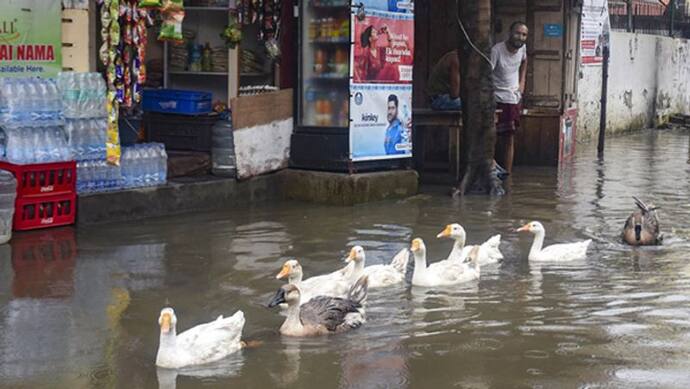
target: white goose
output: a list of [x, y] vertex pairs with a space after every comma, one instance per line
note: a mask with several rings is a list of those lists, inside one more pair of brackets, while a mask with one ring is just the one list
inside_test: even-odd
[[545, 247], [543, 247], [545, 232], [543, 225], [537, 221], [533, 221], [517, 229], [518, 233], [525, 231], [533, 233], [535, 237], [528, 256], [529, 261], [556, 262], [562, 262], [575, 260], [585, 258], [587, 249], [592, 239], [571, 243], [556, 244]]
[[[472, 249], [473, 245], [465, 246], [466, 240], [466, 233], [463, 227], [457, 223], [453, 223], [446, 226], [444, 230], [436, 236], [439, 238], [450, 238], [455, 241], [452, 250], [447, 259], [464, 261], [468, 257], [469, 253]], [[478, 261], [481, 266], [497, 263], [504, 258], [499, 248], [501, 239], [501, 234], [493, 236], [479, 246]]]
[[225, 318], [221, 315], [214, 321], [196, 326], [177, 335], [176, 330], [177, 319], [172, 308], [167, 307], [162, 309], [159, 317], [160, 333], [160, 341], [155, 364], [160, 367], [177, 369], [187, 366], [200, 365], [217, 361], [242, 348], [245, 344], [240, 340], [245, 320], [243, 312], [238, 310], [233, 316]]
[[403, 249], [399, 251], [388, 265], [380, 264], [365, 267], [366, 259], [364, 249], [360, 246], [354, 246], [350, 251], [349, 256], [345, 259], [349, 262], [355, 264], [349, 269], [345, 268], [348, 272], [349, 279], [353, 283], [363, 275], [368, 275], [368, 288], [377, 288], [390, 286], [403, 282], [405, 278], [406, 270], [409, 258], [409, 253], [407, 249]]
[[[328, 274], [312, 277], [303, 281], [303, 274], [302, 267], [297, 260], [293, 259], [285, 262], [280, 272], [276, 277], [276, 279], [288, 278], [288, 283], [297, 286], [300, 290], [301, 297], [300, 302], [302, 304], [306, 303], [313, 297], [318, 296], [341, 297], [346, 297], [352, 283], [349, 280], [344, 269], [340, 269]], [[286, 309], [288, 304], [282, 304], [281, 308]]]
[[412, 281], [412, 285], [430, 287], [436, 286], [453, 285], [474, 280], [479, 278], [480, 274], [480, 267], [478, 261], [478, 248], [472, 250], [470, 256], [471, 263], [467, 264], [454, 260], [444, 260], [432, 264], [427, 267], [426, 254], [426, 248], [424, 243], [421, 238], [417, 238], [412, 241], [410, 249], [414, 255], [415, 265]]

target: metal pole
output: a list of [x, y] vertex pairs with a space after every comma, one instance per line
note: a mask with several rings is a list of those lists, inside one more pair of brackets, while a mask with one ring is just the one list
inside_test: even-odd
[[672, 37], [674, 36], [674, 28], [675, 0], [670, 0], [668, 4], [668, 7], [670, 7], [669, 12], [670, 19], [669, 28], [669, 36]]
[[633, 0], [626, 0], [627, 20], [627, 32], [633, 32]]
[[604, 152], [606, 125], [607, 101], [607, 86], [609, 62], [609, 46], [605, 45], [603, 48], [602, 80], [600, 120], [598, 143], [597, 149], [599, 157], [603, 156]]

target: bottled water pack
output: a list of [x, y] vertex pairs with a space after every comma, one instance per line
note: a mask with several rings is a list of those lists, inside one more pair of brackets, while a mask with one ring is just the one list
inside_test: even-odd
[[58, 74], [57, 83], [62, 104], [62, 111], [65, 118], [102, 118], [107, 116], [106, 107], [106, 85], [104, 80], [100, 73], [86, 73], [62, 72]]
[[105, 159], [91, 160], [85, 160], [77, 163], [77, 193], [89, 193], [115, 190], [125, 188], [132, 188], [161, 185], [167, 181], [167, 155], [164, 145], [159, 143], [147, 143], [123, 148], [119, 167], [107, 163]]
[[27, 78], [0, 78], [0, 125], [18, 127], [35, 127], [58, 126], [62, 124], [60, 95], [55, 81], [51, 79], [43, 79], [35, 77]]
[[98, 118], [100, 119], [65, 119], [65, 131], [67, 135], [68, 143], [76, 161], [90, 160], [106, 159], [107, 123], [106, 119]]
[[56, 126], [48, 127], [3, 127], [5, 140], [4, 142], [5, 150], [4, 158], [8, 161], [15, 164], [25, 164], [44, 163], [66, 161], [72, 160], [72, 153], [67, 143], [65, 135], [62, 127]]

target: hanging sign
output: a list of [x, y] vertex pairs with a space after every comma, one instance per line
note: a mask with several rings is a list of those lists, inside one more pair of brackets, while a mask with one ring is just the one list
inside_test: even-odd
[[[371, 0], [364, 3], [364, 12], [358, 7], [352, 7], [352, 35], [350, 77], [350, 158], [354, 161], [408, 158], [412, 156], [412, 84], [414, 53], [414, 18], [412, 12], [412, 2], [403, 2], [379, 1], [375, 5]], [[387, 8], [396, 12], [377, 10], [376, 5], [381, 7], [396, 6]], [[404, 4], [409, 4], [407, 8], [399, 8]]]
[[61, 69], [62, 64], [61, 49], [61, 0], [2, 0], [0, 4], [0, 77], [24, 77], [31, 76], [54, 77]]
[[581, 36], [580, 43], [581, 63], [584, 65], [601, 65], [603, 61], [603, 48], [609, 45], [610, 30], [610, 26], [607, 0], [584, 0], [582, 11], [581, 26]]

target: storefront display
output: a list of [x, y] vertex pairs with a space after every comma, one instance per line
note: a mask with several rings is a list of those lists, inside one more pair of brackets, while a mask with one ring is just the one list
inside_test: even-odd
[[[316, 150], [311, 157], [293, 156], [293, 165], [301, 167], [334, 170], [346, 169], [352, 171], [354, 162], [390, 160], [394, 162], [377, 165], [381, 168], [389, 168], [402, 165], [393, 161], [412, 157], [411, 127], [412, 85], [414, 50], [414, 20], [412, 2], [395, 2], [395, 7], [389, 7], [390, 2], [353, 3], [337, 0], [313, 0], [303, 3], [301, 11], [302, 16], [299, 73], [301, 78], [298, 96], [297, 133], [293, 138], [293, 147]], [[329, 153], [319, 154], [319, 148], [333, 150]], [[327, 140], [331, 144], [319, 145], [320, 140]], [[370, 163], [371, 170], [378, 168]]]

